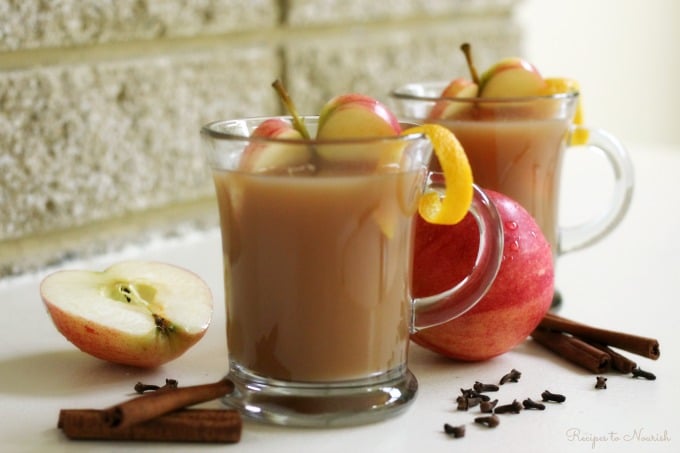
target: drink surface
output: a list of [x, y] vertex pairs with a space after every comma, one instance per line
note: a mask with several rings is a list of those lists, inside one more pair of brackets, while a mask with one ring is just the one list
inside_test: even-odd
[[315, 382], [324, 382], [363, 378], [405, 365], [409, 338], [410, 304], [409, 287], [412, 257], [412, 221], [423, 185], [424, 171], [354, 175], [278, 176], [222, 171], [214, 171], [223, 235], [228, 347], [231, 361], [253, 373], [275, 379]]

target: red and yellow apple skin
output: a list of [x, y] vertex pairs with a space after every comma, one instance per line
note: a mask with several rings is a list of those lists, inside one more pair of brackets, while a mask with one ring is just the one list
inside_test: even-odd
[[302, 135], [288, 122], [280, 118], [271, 118], [264, 121], [251, 133], [251, 137], [280, 140], [268, 142], [254, 140], [250, 142], [244, 151], [239, 164], [241, 170], [256, 172], [272, 171], [278, 168], [288, 168], [292, 166], [303, 166], [311, 160], [311, 152], [306, 145], [293, 143], [286, 143], [282, 140], [302, 140]]
[[101, 272], [85, 270], [64, 270], [50, 274], [41, 282], [40, 291], [42, 299], [57, 330], [81, 351], [103, 360], [120, 364], [146, 368], [154, 368], [179, 357], [203, 337], [210, 323], [213, 307], [212, 293], [206, 283], [193, 272], [171, 265], [157, 262], [127, 261], [118, 263]]
[[515, 57], [510, 57], [501, 60], [484, 72], [480, 78], [480, 84], [479, 93], [480, 97], [497, 98], [535, 96], [544, 93], [546, 82], [536, 67], [525, 60]]
[[[554, 266], [551, 248], [535, 221], [526, 210], [513, 200], [504, 195], [491, 191], [486, 191], [498, 210], [504, 226], [504, 244], [503, 259], [497, 277], [485, 297], [470, 310], [458, 318], [440, 325], [421, 330], [411, 336], [414, 342], [430, 350], [451, 358], [466, 361], [481, 361], [503, 354], [525, 340], [536, 327], [550, 308], [554, 290]], [[461, 223], [451, 226], [430, 225], [420, 218], [416, 219], [416, 231], [414, 253], [413, 295], [417, 298], [441, 292], [464, 278], [472, 267], [478, 248], [478, 227], [469, 213]]]
[[[433, 120], [454, 118], [458, 116], [465, 110], [472, 108], [473, 104], [471, 103], [457, 102], [443, 99], [436, 102], [429, 115], [428, 119]], [[442, 98], [475, 98], [478, 94], [478, 85], [468, 79], [462, 78], [456, 78], [445, 87], [440, 96]]]
[[340, 143], [339, 140], [356, 139], [368, 139], [399, 136], [402, 131], [401, 125], [395, 115], [383, 104], [374, 98], [362, 94], [350, 93], [337, 96], [328, 101], [322, 108], [319, 115], [316, 137], [320, 142], [315, 149], [318, 157], [323, 161], [336, 163], [341, 162], [352, 164], [363, 164], [369, 167], [387, 166], [400, 161], [403, 147], [401, 142], [386, 142], [382, 144], [372, 143]]
[[317, 134], [317, 139], [367, 138], [399, 135], [402, 129], [398, 119], [387, 107], [377, 100], [365, 95], [352, 93], [337, 96], [328, 101], [320, 110]]

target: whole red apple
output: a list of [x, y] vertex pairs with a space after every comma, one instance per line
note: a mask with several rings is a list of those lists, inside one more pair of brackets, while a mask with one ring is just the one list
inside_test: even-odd
[[[504, 235], [504, 249], [502, 262], [495, 280], [485, 297], [470, 310], [458, 318], [437, 326], [421, 330], [410, 337], [414, 342], [428, 349], [452, 358], [469, 361], [485, 360], [504, 353], [526, 339], [539, 323], [550, 307], [554, 290], [554, 265], [550, 246], [532, 216], [518, 203], [506, 196], [496, 192], [484, 190], [496, 206], [503, 223]], [[448, 288], [465, 277], [473, 265], [479, 243], [477, 223], [469, 213], [460, 223], [450, 226], [432, 225], [417, 217], [415, 232], [413, 295], [419, 297], [435, 294]]]

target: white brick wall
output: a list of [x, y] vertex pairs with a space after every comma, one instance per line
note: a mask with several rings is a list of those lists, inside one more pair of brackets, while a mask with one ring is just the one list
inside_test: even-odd
[[360, 91], [386, 100], [388, 88], [412, 80], [447, 79], [464, 72], [464, 61], [457, 48], [462, 41], [473, 42], [480, 66], [518, 51], [521, 36], [509, 13], [517, 0], [380, 0], [198, 0], [64, 0], [59, 2], [0, 0], [0, 276], [21, 272], [67, 258], [104, 251], [157, 234], [176, 233], [184, 228], [215, 226], [216, 218], [212, 184], [200, 152], [198, 131], [202, 123], [219, 118], [282, 113], [270, 82], [282, 76], [303, 113], [315, 113], [325, 100], [341, 92]]

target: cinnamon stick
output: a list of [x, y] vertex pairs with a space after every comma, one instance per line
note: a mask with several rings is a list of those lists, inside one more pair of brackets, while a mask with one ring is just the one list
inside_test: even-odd
[[551, 331], [546, 329], [536, 328], [532, 334], [533, 340], [575, 364], [595, 373], [602, 373], [609, 369], [610, 363], [610, 356], [606, 353], [583, 341], [575, 337], [559, 332]]
[[659, 344], [656, 339], [640, 336], [594, 327], [571, 320], [549, 312], [540, 323], [540, 327], [544, 328], [568, 333], [583, 339], [600, 343], [609, 346], [614, 347], [655, 360], [659, 358], [660, 354]]
[[76, 440], [113, 440], [136, 441], [190, 442], [213, 443], [234, 443], [240, 441], [242, 426], [241, 418], [237, 410], [217, 409], [184, 409], [169, 413], [150, 420], [127, 427], [111, 427], [104, 422], [103, 411], [92, 409], [62, 409], [60, 412], [58, 426], [68, 438]]
[[232, 382], [226, 378], [214, 383], [170, 389], [145, 394], [109, 408], [102, 411], [103, 422], [109, 427], [123, 429], [173, 411], [182, 408], [221, 397], [233, 391], [234, 386]]
[[626, 357], [609, 347], [598, 343], [589, 341], [588, 343], [606, 353], [610, 356], [611, 368], [622, 373], [626, 374], [631, 373], [633, 369], [637, 367], [637, 363], [627, 357]]

